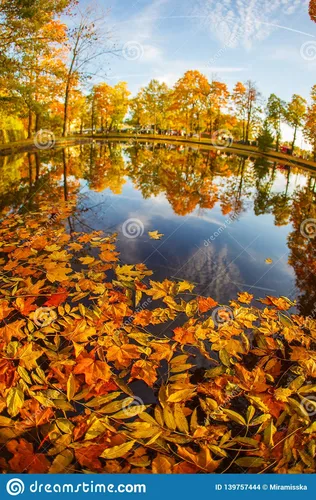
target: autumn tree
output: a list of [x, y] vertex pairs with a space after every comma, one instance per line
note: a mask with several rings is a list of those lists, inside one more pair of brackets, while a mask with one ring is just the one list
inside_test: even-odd
[[186, 71], [184, 76], [177, 81], [174, 87], [173, 98], [173, 109], [178, 110], [182, 118], [187, 134], [193, 131], [201, 133], [203, 123], [203, 116], [206, 112], [210, 90], [210, 84], [205, 76], [196, 70]]
[[312, 21], [316, 22], [316, 0], [310, 0], [309, 5], [309, 14]]
[[110, 32], [104, 24], [104, 16], [95, 14], [93, 6], [89, 6], [83, 12], [78, 9], [75, 16], [75, 27], [68, 27], [68, 40], [66, 44], [66, 48], [68, 53], [67, 72], [65, 80], [64, 100], [63, 136], [67, 136], [69, 128], [69, 107], [71, 94], [78, 84], [83, 82], [90, 78], [92, 70], [91, 63], [105, 55], [114, 53], [114, 48], [111, 39]]
[[129, 104], [131, 112], [131, 118], [129, 119], [129, 123], [137, 128], [142, 128], [140, 127], [146, 124], [146, 113], [144, 108], [143, 97], [143, 89], [140, 89], [140, 90], [135, 97], [131, 99]]
[[311, 146], [312, 144], [314, 161], [316, 161], [316, 85], [313, 85], [311, 92], [311, 102], [307, 109], [305, 120], [304, 133], [306, 139], [310, 142]]
[[241, 82], [237, 82], [233, 90], [232, 96], [232, 100], [234, 104], [235, 109], [235, 113], [238, 118], [242, 124], [242, 140], [245, 141], [245, 134], [246, 126], [245, 128], [246, 110], [246, 94], [247, 90], [245, 85]]
[[260, 94], [254, 82], [248, 80], [245, 85], [246, 89], [245, 99], [246, 109], [246, 129], [245, 138], [247, 144], [254, 125], [258, 117], [258, 113], [260, 110], [258, 106], [258, 102], [259, 100]]
[[56, 16], [68, 10], [77, 3], [76, 0], [45, 0], [44, 2], [40, 0], [1, 0], [0, 5], [0, 51], [3, 57], [3, 53], [25, 41], [32, 42], [41, 38], [39, 34], [40, 30], [47, 24], [51, 22]]
[[229, 96], [229, 92], [226, 84], [212, 79], [211, 85], [210, 83], [209, 93], [207, 97], [207, 107], [206, 111], [209, 130], [212, 135], [214, 128], [214, 125], [216, 122], [215, 128], [219, 128], [221, 119], [221, 112], [223, 108], [227, 106]]
[[267, 104], [267, 117], [269, 122], [272, 126], [275, 133], [276, 141], [276, 151], [279, 151], [279, 146], [281, 138], [281, 123], [285, 116], [285, 102], [280, 99], [279, 97], [272, 93], [269, 97]]
[[13, 87], [13, 93], [19, 95], [21, 99], [17, 101], [21, 106], [21, 111], [26, 108], [27, 119], [28, 123], [28, 138], [32, 136], [33, 129], [39, 131], [41, 117], [48, 112], [48, 104], [55, 98], [61, 96], [63, 79], [65, 66], [60, 56], [59, 50], [55, 48], [57, 44], [61, 44], [65, 39], [65, 26], [59, 21], [52, 21], [41, 29], [39, 36], [43, 36], [43, 41], [30, 42], [26, 41], [20, 45], [22, 53], [21, 63], [16, 74], [17, 78]]
[[128, 111], [129, 105], [129, 100], [130, 92], [127, 87], [127, 82], [119, 82], [112, 88], [111, 101], [112, 109], [111, 120], [109, 130], [117, 129], [121, 126], [126, 115]]
[[113, 92], [113, 88], [105, 82], [101, 82], [103, 83], [98, 84], [93, 87], [93, 91], [95, 98], [96, 112], [100, 120], [100, 125], [102, 133], [103, 132], [108, 130], [110, 126], [110, 123], [113, 110], [113, 101], [112, 96]]
[[297, 94], [294, 94], [291, 101], [288, 104], [286, 110], [286, 118], [288, 123], [294, 130], [293, 140], [291, 145], [292, 153], [293, 155], [298, 129], [303, 126], [306, 110], [306, 106], [307, 102], [304, 98]]
[[61, 43], [65, 41], [65, 25], [59, 20], [53, 18], [74, 2], [66, 1], [49, 0], [44, 7], [37, 2], [25, 2], [14, 1], [8, 6], [7, 2], [2, 2], [0, 8], [1, 14], [0, 19], [5, 24], [5, 28], [0, 37], [2, 63], [0, 73], [0, 85], [7, 90], [1, 97], [2, 103], [6, 106], [10, 103], [13, 109], [8, 108], [8, 112], [12, 111], [27, 119], [28, 137], [31, 137], [34, 125], [38, 129], [40, 115], [47, 112], [48, 108], [47, 103], [51, 102], [53, 95], [58, 96], [56, 84], [62, 78], [61, 69], [63, 64], [59, 47]]
[[131, 108], [133, 116], [132, 119], [132, 123], [138, 125], [147, 126], [145, 125], [153, 126], [155, 134], [157, 129], [166, 129], [170, 123], [171, 92], [166, 84], [154, 79], [150, 81], [146, 87], [141, 88], [134, 100], [131, 103]]

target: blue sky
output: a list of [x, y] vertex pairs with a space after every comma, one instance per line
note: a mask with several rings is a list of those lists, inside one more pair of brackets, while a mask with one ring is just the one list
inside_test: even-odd
[[198, 69], [209, 78], [213, 76], [227, 83], [231, 90], [236, 81], [255, 80], [264, 97], [268, 97], [271, 92], [275, 93], [285, 100], [289, 100], [294, 92], [308, 98], [312, 85], [316, 84], [316, 24], [311, 21], [308, 15], [308, 1], [302, 0], [99, 0], [99, 4], [105, 9], [110, 8], [109, 22], [118, 46], [126, 46], [124, 56], [111, 58], [108, 74], [108, 83], [113, 84], [120, 80], [127, 81], [133, 94], [142, 86], [146, 85], [153, 77], [172, 85], [188, 69]]

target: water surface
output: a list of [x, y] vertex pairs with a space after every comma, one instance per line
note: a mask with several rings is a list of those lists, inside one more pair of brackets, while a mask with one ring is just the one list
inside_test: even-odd
[[[250, 158], [246, 156], [178, 145], [151, 143], [126, 143], [101, 141], [82, 144], [62, 149], [23, 153], [0, 158], [0, 208], [3, 216], [11, 210], [35, 210], [42, 200], [53, 201], [58, 208], [58, 200], [76, 197], [78, 210], [68, 221], [69, 231], [82, 231], [103, 230], [110, 233], [117, 232], [117, 245], [124, 263], [132, 264], [142, 262], [154, 271], [153, 279], [184, 279], [196, 283], [197, 293], [211, 296], [223, 304], [236, 297], [238, 291], [247, 291], [258, 297], [284, 295], [297, 300], [300, 313], [311, 314], [316, 304], [315, 254], [311, 240], [302, 234], [301, 225], [315, 208], [315, 174], [293, 165], [286, 166], [260, 158]], [[156, 230], [164, 235], [160, 240], [152, 240], [147, 233]]]

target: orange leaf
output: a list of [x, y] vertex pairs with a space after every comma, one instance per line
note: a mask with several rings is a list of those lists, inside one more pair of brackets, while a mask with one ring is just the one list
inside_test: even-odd
[[99, 379], [107, 381], [111, 378], [111, 371], [109, 366], [106, 362], [97, 360], [91, 357], [84, 357], [84, 355], [80, 355], [77, 361], [77, 363], [73, 371], [74, 374], [84, 374], [86, 383], [90, 385], [94, 383]]
[[51, 295], [51, 296], [44, 304], [44, 306], [55, 306], [57, 307], [66, 300], [69, 294], [68, 294], [67, 290], [61, 287], [59, 287], [56, 293]]
[[202, 313], [206, 312], [210, 309], [217, 306], [218, 304], [218, 302], [214, 301], [212, 298], [208, 297], [207, 298], [203, 297], [198, 297], [198, 301], [199, 311]]
[[13, 457], [9, 462], [12, 471], [20, 473], [26, 472], [31, 473], [46, 473], [50, 465], [49, 461], [47, 459], [44, 454], [35, 454], [33, 450], [33, 445], [22, 438], [19, 442], [16, 440], [12, 440], [7, 443], [7, 447], [8, 451], [12, 453]]
[[178, 327], [173, 330], [174, 332], [174, 340], [175, 340], [182, 344], [195, 344], [196, 340], [194, 336], [194, 329], [192, 332], [192, 328], [187, 329], [180, 327]]

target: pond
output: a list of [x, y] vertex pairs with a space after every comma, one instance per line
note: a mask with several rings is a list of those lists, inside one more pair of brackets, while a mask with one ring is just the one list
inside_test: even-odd
[[[78, 209], [74, 216], [68, 219], [69, 231], [83, 231], [102, 230], [108, 233], [117, 233], [117, 243], [121, 261], [128, 264], [142, 262], [154, 271], [153, 280], [161, 280], [167, 278], [195, 282], [197, 293], [210, 296], [222, 304], [236, 297], [238, 292], [246, 291], [258, 298], [268, 295], [285, 296], [298, 301], [297, 310], [304, 315], [313, 314], [316, 302], [315, 256], [304, 226], [315, 200], [316, 174], [292, 165], [281, 165], [259, 156], [255, 158], [216, 150], [154, 142], [88, 141], [60, 149], [27, 152], [0, 157], [0, 209], [2, 218], [11, 210], [34, 211], [42, 200], [53, 201], [58, 209], [58, 200], [76, 197]], [[147, 232], [155, 232], [162, 235], [159, 239], [152, 239]]]

